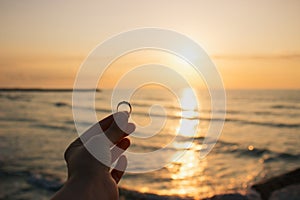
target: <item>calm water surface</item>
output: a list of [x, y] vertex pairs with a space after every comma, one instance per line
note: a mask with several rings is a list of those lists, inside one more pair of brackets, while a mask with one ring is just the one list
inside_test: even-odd
[[[195, 107], [194, 103], [190, 101], [189, 91], [182, 91], [180, 98], [185, 101], [187, 106], [185, 110], [191, 118], [180, 119], [180, 110], [178, 104], [173, 96], [157, 90], [145, 90], [132, 97], [133, 114], [130, 119], [140, 126], [144, 126], [152, 122], [148, 116], [150, 105], [157, 104], [164, 106], [167, 117], [164, 127], [152, 137], [146, 138], [131, 137], [132, 144], [128, 151], [135, 152], [151, 152], [165, 146], [177, 135], [181, 136], [179, 141], [174, 142], [170, 151], [175, 154], [182, 152], [192, 140], [193, 142], [183, 156], [157, 171], [140, 174], [126, 174], [120, 186], [133, 190], [161, 194], [190, 196], [196, 198], [201, 198], [217, 194], [239, 191], [244, 192], [253, 182], [285, 172], [300, 166], [300, 151], [299, 147], [300, 137], [300, 91], [227, 91], [227, 112], [226, 121], [222, 134], [214, 148], [207, 157], [199, 160], [199, 151], [202, 147], [202, 142], [210, 122], [210, 102], [207, 94], [197, 91], [200, 105]], [[66, 171], [63, 154], [66, 147], [77, 135], [73, 122], [71, 92], [1, 92], [0, 119], [0, 199], [48, 199], [56, 188], [51, 183], [62, 181], [66, 178]], [[110, 100], [110, 91], [97, 92], [96, 99], [96, 109], [99, 120], [111, 113]], [[139, 129], [136, 136], [151, 136], [158, 128], [155, 124], [147, 129]], [[154, 107], [151, 111], [153, 121], [163, 119], [163, 111]], [[141, 161], [139, 168], [147, 167], [157, 161], [157, 159]], [[196, 129], [196, 135], [190, 134]], [[185, 124], [183, 128], [179, 128], [181, 124]]]

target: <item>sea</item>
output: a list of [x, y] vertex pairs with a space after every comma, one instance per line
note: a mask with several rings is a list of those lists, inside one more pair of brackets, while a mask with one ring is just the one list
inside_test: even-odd
[[[215, 145], [206, 157], [199, 157], [208, 128], [213, 120], [218, 120], [211, 117], [210, 96], [200, 90], [195, 90], [198, 102], [197, 107], [193, 106], [195, 102], [191, 101], [190, 91], [185, 89], [178, 93], [178, 98], [186, 102], [185, 111], [190, 111], [192, 117], [181, 117], [182, 109], [175, 97], [166, 91], [150, 88], [135, 93], [130, 100], [132, 106], [131, 121], [137, 124], [137, 133], [130, 136], [131, 146], [127, 151], [137, 153], [146, 153], [161, 149], [170, 144], [170, 150], [172, 154], [183, 152], [180, 158], [175, 159], [158, 169], [142, 172], [158, 160], [152, 159], [141, 159], [136, 169], [140, 173], [134, 173], [135, 165], [131, 166], [131, 172], [126, 172], [119, 185], [127, 190], [162, 195], [189, 197], [196, 199], [206, 198], [213, 195], [237, 192], [244, 194], [252, 184], [294, 169], [300, 167], [300, 90], [226, 90], [226, 109], [217, 111], [226, 114], [225, 122]], [[78, 135], [74, 122], [72, 110], [72, 90], [0, 90], [0, 199], [49, 199], [61, 186], [66, 178], [66, 166], [63, 155], [66, 148]], [[111, 106], [112, 90], [101, 90], [96, 92], [95, 99], [95, 110], [98, 120], [115, 112], [116, 108]], [[148, 125], [162, 120], [166, 120], [159, 130], [156, 125]], [[80, 108], [84, 111], [92, 108], [87, 106]], [[172, 139], [177, 135], [176, 142]], [[167, 114], [162, 117], [162, 112]]]

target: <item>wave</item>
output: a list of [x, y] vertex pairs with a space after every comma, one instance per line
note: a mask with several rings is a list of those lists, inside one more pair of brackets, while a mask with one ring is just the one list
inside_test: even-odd
[[13, 122], [33, 122], [31, 123], [37, 122], [37, 120], [30, 118], [24, 118], [18, 117], [14, 118], [10, 117], [0, 117], [0, 121]]
[[111, 113], [112, 113], [112, 110], [103, 108], [98, 108], [97, 107], [96, 112], [98, 112]]
[[235, 119], [231, 118], [227, 118], [226, 121], [231, 122], [236, 122], [244, 124], [253, 125], [267, 126], [271, 127], [282, 128], [299, 128], [300, 126], [300, 124], [296, 124], [282, 123], [266, 122], [251, 121], [245, 120]]
[[27, 182], [37, 187], [45, 189], [49, 191], [56, 191], [60, 189], [62, 187], [63, 183], [60, 179], [52, 176], [53, 175], [43, 174], [31, 174], [31, 172], [28, 178], [27, 177]]
[[[252, 115], [267, 116], [283, 116], [295, 118], [300, 116], [300, 114], [294, 113], [281, 113], [269, 111], [260, 111], [246, 112], [234, 110], [218, 110], [215, 114], [230, 114], [232, 118], [226, 118], [226, 121], [231, 122], [238, 122], [244, 124], [250, 124], [257, 125], [274, 127], [283, 128], [296, 128], [300, 127], [300, 124], [279, 123], [269, 122], [264, 122], [244, 120], [240, 119], [234, 118], [233, 119], [234, 115], [243, 115], [247, 116]], [[208, 121], [212, 120], [217, 121], [223, 120], [216, 118], [213, 119], [205, 117], [183, 117], [176, 115], [170, 115], [166, 116], [161, 114], [151, 113], [151, 117], [167, 117], [170, 119], [182, 119], [180, 118], [195, 120], [199, 120]], [[155, 104], [147, 103], [133, 103], [132, 106], [135, 107], [141, 107], [145, 108], [150, 107]], [[53, 104], [57, 107], [73, 107], [69, 103], [63, 102], [56, 102]], [[103, 108], [95, 108], [96, 112], [112, 113], [113, 111], [111, 109]], [[134, 111], [132, 114], [142, 116], [149, 116], [149, 112]], [[195, 112], [199, 112], [199, 115], [204, 114], [210, 114], [212, 110], [206, 109], [199, 110], [201, 111], [194, 110]], [[180, 111], [183, 110], [179, 107], [173, 106], [163, 106], [166, 108], [172, 110]], [[290, 109], [299, 107], [295, 106], [287, 106], [277, 105], [276, 108], [288, 108]], [[93, 108], [85, 107], [75, 107], [73, 108], [78, 109], [90, 110]]]
[[27, 183], [28, 183], [39, 188], [44, 189], [50, 191], [56, 191], [60, 189], [62, 187], [63, 183], [60, 178], [54, 176], [49, 174], [41, 173], [34, 173], [28, 170], [12, 171], [14, 170], [5, 170], [1, 168], [0, 169], [0, 177], [19, 177], [17, 178], [23, 177]]
[[247, 113], [250, 114], [252, 114], [262, 116], [277, 116], [275, 117], [280, 116], [280, 117], [284, 116], [292, 118], [300, 117], [300, 113], [296, 113], [284, 112], [286, 113], [278, 112], [262, 111], [255, 111], [251, 113]]
[[[284, 123], [266, 122], [252, 121], [239, 119], [231, 118], [227, 118], [226, 117], [225, 122], [234, 122], [243, 124], [252, 125], [266, 126], [278, 128], [299, 128], [300, 126], [300, 124], [298, 123], [293, 124], [289, 123]], [[223, 121], [223, 119], [221, 118], [205, 118], [202, 117], [198, 118], [187, 118], [192, 120], [195, 119], [199, 119], [205, 121]]]
[[[5, 177], [16, 178], [16, 180], [20, 179], [20, 178], [24, 179], [27, 183], [35, 187], [36, 188], [44, 190], [51, 192], [55, 192], [57, 191], [63, 186], [64, 182], [59, 178], [49, 174], [43, 173], [33, 173], [29, 171], [5, 171], [0, 168], [0, 176]], [[181, 197], [173, 195], [173, 196], [160, 195], [151, 193], [144, 193], [133, 190], [132, 190], [125, 188], [119, 188], [119, 193], [121, 198], [130, 199], [143, 199], [148, 200], [152, 199], [159, 200], [182, 200], [180, 199], [189, 200], [194, 198], [186, 197]], [[13, 197], [10, 199], [14, 199], [14, 194], [9, 194], [5, 196], [6, 198]], [[27, 192], [31, 190], [35, 190], [34, 188], [30, 187], [26, 189], [26, 193]], [[25, 192], [22, 188], [18, 191], [24, 193]]]
[[[132, 103], [132, 106], [141, 107], [149, 107], [149, 108], [155, 105], [160, 105], [158, 101], [157, 103]], [[181, 110], [181, 108], [176, 106], [172, 106], [162, 105], [163, 108], [165, 108], [173, 110]]]
[[274, 156], [270, 156], [265, 158], [263, 158], [263, 162], [266, 163], [274, 162], [282, 160], [289, 161], [299, 161], [300, 159], [300, 155], [297, 155], [285, 153], [278, 153]]
[[[263, 161], [266, 162], [286, 161], [298, 161], [300, 158], [300, 154], [295, 154], [280, 152], [273, 151], [267, 148], [254, 148], [250, 150], [247, 148], [240, 148], [236, 145], [231, 146], [231, 148], [225, 147], [226, 146], [218, 147], [219, 140], [218, 142], [215, 148], [216, 148], [217, 151], [221, 151], [224, 153], [230, 153], [235, 154], [240, 157], [247, 157], [262, 158]], [[221, 141], [220, 144], [223, 145], [225, 144]]]
[[[226, 117], [225, 122], [235, 122], [243, 124], [254, 125], [266, 126], [280, 128], [299, 128], [300, 126], [300, 124], [296, 123], [295, 124], [287, 123], [281, 123], [267, 122], [251, 121], [239, 119], [231, 118], [227, 118]], [[195, 117], [197, 118], [193, 117], [195, 118], [185, 118], [187, 119], [194, 120], [211, 121], [223, 121], [223, 119], [221, 118], [209, 118], [199, 117], [201, 118]], [[182, 118], [179, 116], [175, 117], [178, 118]]]
[[39, 128], [47, 129], [58, 130], [70, 131], [74, 131], [74, 127], [70, 128], [65, 126], [61, 126], [46, 124], [33, 124], [34, 127]]
[[[226, 117], [225, 122], [234, 122], [243, 124], [252, 125], [266, 126], [280, 128], [299, 128], [300, 126], [300, 124], [298, 123], [293, 124], [289, 123], [284, 123], [266, 122], [252, 121], [239, 119], [231, 118], [227, 118]], [[165, 117], [171, 119], [183, 119], [209, 121], [222, 121], [225, 119], [219, 118], [200, 117], [184, 117], [176, 115], [166, 115], [156, 114], [152, 114], [141, 112], [134, 112], [133, 115], [147, 116], [154, 117], [159, 117], [163, 118]]]
[[[215, 113], [225, 114], [236, 115], [248, 115], [246, 116], [253, 115], [258, 115], [267, 116], [265, 115], [274, 116], [281, 116], [283, 115], [289, 117], [298, 117], [300, 114], [292, 113], [284, 112], [286, 113], [279, 113], [273, 110], [273, 111], [267, 110], [269, 111], [263, 111], [257, 110], [252, 111], [232, 110], [226, 109], [228, 110], [216, 110]], [[300, 107], [299, 106], [276, 105], [271, 107], [271, 108], [280, 109], [300, 109]], [[154, 105], [156, 104], [154, 103], [132, 103], [132, 106], [135, 107], [149, 108]], [[186, 111], [180, 107], [171, 105], [163, 105], [164, 108], [169, 109], [175, 111]], [[193, 110], [195, 111], [204, 114], [209, 114], [213, 111], [209, 109], [202, 109], [200, 110]]]
[[236, 153], [241, 156], [260, 157], [265, 154], [267, 154], [274, 153], [272, 152], [268, 149], [261, 149], [255, 148], [251, 150], [247, 149], [231, 149], [227, 151], [230, 153]]
[[273, 105], [275, 106], [271, 106], [271, 108], [276, 109], [300, 109], [300, 106], [290, 105]]
[[[295, 123], [293, 124], [289, 123], [285, 123], [265, 122], [252, 121], [237, 119], [231, 118], [227, 118], [226, 117], [225, 122], [230, 122], [243, 124], [248, 125], [252, 125], [265, 126], [279, 128], [299, 128], [300, 124]], [[223, 119], [221, 118], [216, 118], [194, 117], [184, 117], [172, 115], [165, 116], [165, 115], [156, 114], [152, 114], [149, 116], [154, 117], [163, 118], [165, 117], [169, 119], [182, 119], [197, 120], [210, 122], [208, 121], [223, 121]], [[22, 122], [28, 122], [37, 123], [38, 121], [34, 119], [26, 118], [9, 118], [0, 117], [0, 121]], [[43, 125], [39, 124], [37, 125], [33, 125], [40, 128], [61, 129], [65, 130], [69, 130], [69, 129], [63, 126], [59, 126]], [[107, 109], [96, 109], [97, 112], [100, 112], [111, 113], [111, 110]], [[149, 114], [140, 112], [135, 112], [134, 115], [138, 115], [147, 117], [150, 115]], [[73, 124], [73, 121], [65, 121], [66, 124]], [[88, 108], [84, 108], [82, 109], [86, 109]]]
[[31, 100], [31, 98], [27, 95], [17, 94], [7, 93], [5, 94], [0, 94], [0, 98], [2, 98], [12, 101], [17, 101], [30, 102]]
[[[244, 147], [237, 143], [220, 140], [218, 140], [215, 145], [214, 148], [216, 153], [227, 153], [235, 155], [239, 157], [247, 157], [262, 158], [264, 162], [288, 161], [295, 161], [300, 160], [300, 154], [294, 154], [283, 152], [279, 152], [273, 151], [267, 148], [254, 148], [250, 150], [249, 149]], [[131, 145], [133, 148], [142, 150], [145, 152], [149, 152], [157, 150], [163, 148], [160, 146], [158, 146], [151, 144], [148, 143], [144, 145], [141, 145], [133, 143]], [[205, 138], [206, 137], [185, 137], [183, 136], [176, 140], [184, 143], [189, 141], [198, 144], [202, 144]], [[166, 148], [166, 150], [177, 151], [189, 150], [193, 150], [193, 149], [189, 147], [185, 148], [184, 146], [180, 148], [176, 147], [170, 147]], [[209, 140], [211, 139], [207, 138], [208, 144], [210, 144], [210, 142], [216, 142], [213, 140]], [[201, 150], [196, 150], [199, 151]]]

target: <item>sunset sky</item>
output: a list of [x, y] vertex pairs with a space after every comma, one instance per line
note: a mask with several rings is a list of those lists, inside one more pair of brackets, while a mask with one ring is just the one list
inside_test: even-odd
[[[118, 33], [136, 28], [147, 27], [156, 27], [174, 30], [190, 37], [202, 45], [215, 63], [221, 73], [226, 89], [300, 89], [300, 0], [212, 0], [208, 1], [196, 0], [175, 0], [171, 1], [163, 0], [158, 1], [132, 0], [109, 1], [97, 0], [86, 1], [68, 0], [55, 1], [45, 0], [28, 0], [24, 1], [6, 0], [0, 0], [0, 87], [71, 88], [80, 65], [92, 49], [109, 37]], [[108, 81], [106, 87], [112, 87]], [[118, 69], [114, 68], [111, 73]]]

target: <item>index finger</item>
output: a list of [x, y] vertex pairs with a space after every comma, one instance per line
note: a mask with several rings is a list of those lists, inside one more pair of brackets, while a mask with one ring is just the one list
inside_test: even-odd
[[[129, 116], [128, 112], [118, 112], [113, 114], [112, 114], [95, 124], [86, 131], [71, 144], [76, 145], [81, 145], [84, 143], [85, 143], [94, 136], [95, 136], [104, 132], [108, 131], [109, 128], [113, 126], [113, 127], [117, 127], [115, 125], [115, 118], [119, 118], [119, 116], [122, 116], [123, 120], [125, 115], [126, 116]], [[128, 117], [127, 118], [125, 121], [129, 122], [128, 121]]]

